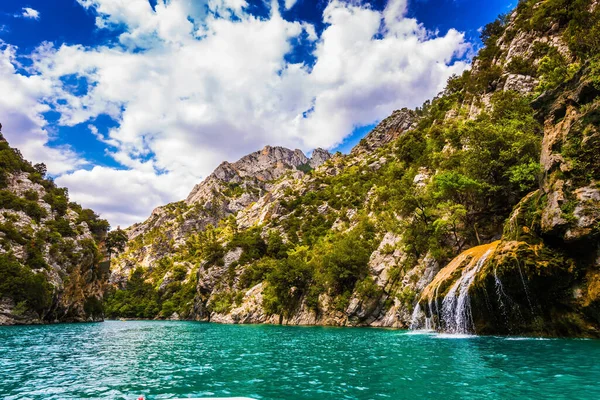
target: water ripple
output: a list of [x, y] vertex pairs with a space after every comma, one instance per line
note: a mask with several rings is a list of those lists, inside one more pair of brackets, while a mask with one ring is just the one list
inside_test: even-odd
[[148, 400], [193, 397], [247, 397], [255, 399], [380, 399], [442, 398], [447, 399], [476, 398], [498, 399], [511, 398], [570, 398], [574, 392], [581, 399], [600, 399], [600, 389], [596, 383], [600, 370], [600, 340], [532, 340], [528, 338], [474, 337], [459, 338], [455, 335], [411, 334], [393, 330], [277, 327], [273, 326], [235, 326], [182, 322], [107, 322], [100, 324], [86, 324], [0, 328], [0, 399], [135, 399], [144, 394]]

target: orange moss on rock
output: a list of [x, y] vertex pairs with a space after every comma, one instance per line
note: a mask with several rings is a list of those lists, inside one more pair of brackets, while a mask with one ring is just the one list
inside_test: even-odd
[[474, 268], [484, 255], [496, 251], [501, 242], [502, 241], [494, 241], [494, 242], [487, 244], [474, 247], [465, 251], [455, 258], [435, 276], [434, 280], [425, 288], [421, 296], [421, 301], [428, 301], [434, 299], [435, 296], [440, 294], [438, 289], [448, 282], [453, 282], [461, 275], [463, 270]]

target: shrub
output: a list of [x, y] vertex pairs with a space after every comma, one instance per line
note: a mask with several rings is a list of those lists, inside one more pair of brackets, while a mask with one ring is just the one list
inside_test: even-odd
[[31, 201], [36, 201], [36, 203], [39, 199], [39, 196], [37, 192], [34, 190], [27, 190], [24, 194], [25, 199]]
[[38, 222], [43, 218], [47, 216], [46, 211], [40, 207], [37, 201], [33, 201], [21, 198], [8, 190], [0, 190], [0, 204], [2, 204], [3, 208], [16, 210], [17, 211], [23, 211], [34, 220]]
[[69, 220], [59, 217], [52, 221], [49, 221], [47, 224], [48, 227], [55, 232], [59, 233], [63, 237], [72, 237], [76, 236], [76, 233], [71, 227]]
[[30, 269], [21, 265], [17, 260], [10, 256], [3, 254], [0, 257], [0, 297], [7, 297], [11, 298], [18, 304], [24, 301], [28, 308], [41, 313], [51, 305], [52, 287], [47, 281], [46, 277], [42, 274], [33, 273]]
[[513, 57], [506, 67], [507, 71], [514, 74], [527, 75], [532, 76], [536, 76], [537, 71], [533, 64], [532, 60], [528, 59], [518, 56]]

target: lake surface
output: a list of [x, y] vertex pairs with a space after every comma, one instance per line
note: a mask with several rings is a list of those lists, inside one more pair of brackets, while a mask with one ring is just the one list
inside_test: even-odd
[[180, 397], [212, 397], [245, 396], [257, 399], [350, 399], [479, 398], [496, 399], [559, 398], [600, 399], [600, 340], [552, 340], [488, 337], [458, 337], [430, 334], [417, 334], [396, 330], [310, 327], [236, 326], [186, 322], [115, 322], [18, 327], [0, 327], [0, 399], [136, 399], [143, 394], [148, 399], [164, 399]]

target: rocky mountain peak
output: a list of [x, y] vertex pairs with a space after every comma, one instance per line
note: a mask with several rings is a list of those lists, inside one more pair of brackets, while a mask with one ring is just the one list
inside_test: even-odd
[[299, 149], [292, 150], [284, 147], [267, 145], [261, 150], [251, 153], [232, 163], [226, 161], [220, 164], [207, 179], [195, 186], [186, 200], [188, 204], [196, 203], [205, 199], [207, 194], [216, 186], [222, 183], [244, 185], [253, 180], [260, 182], [268, 182], [278, 179], [290, 171], [297, 171], [299, 167], [306, 166], [316, 168], [332, 157], [330, 153], [323, 149], [315, 149], [310, 159]]
[[254, 177], [262, 181], [277, 179], [288, 170], [299, 166], [308, 163], [308, 159], [304, 153], [299, 149], [293, 150], [277, 146], [265, 146], [262, 150], [246, 155], [232, 165], [241, 177]]
[[309, 164], [312, 168], [316, 168], [323, 164], [331, 158], [333, 156], [328, 151], [321, 148], [316, 148], [313, 152], [310, 159]]
[[352, 149], [351, 154], [358, 154], [372, 151], [385, 145], [398, 137], [404, 132], [413, 128], [417, 120], [417, 115], [415, 111], [404, 108], [403, 109], [394, 111], [391, 115], [382, 121], [366, 136], [361, 140], [359, 144]]
[[194, 208], [201, 214], [191, 213], [184, 217], [184, 222], [168, 229], [173, 238], [182, 238], [191, 230], [202, 230], [207, 224], [216, 224], [222, 218], [240, 211], [254, 202], [263, 194], [270, 191], [274, 181], [278, 180], [288, 174], [296, 178], [300, 177], [308, 170], [317, 168], [332, 157], [329, 152], [321, 148], [315, 149], [309, 159], [300, 149], [292, 150], [284, 147], [267, 145], [262, 149], [249, 154], [232, 163], [227, 161], [222, 162], [212, 173], [194, 187], [184, 202], [176, 203], [156, 208], [145, 222], [134, 225], [128, 229], [130, 240], [161, 226], [172, 223], [174, 219], [172, 209], [182, 207], [188, 211]]

